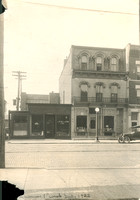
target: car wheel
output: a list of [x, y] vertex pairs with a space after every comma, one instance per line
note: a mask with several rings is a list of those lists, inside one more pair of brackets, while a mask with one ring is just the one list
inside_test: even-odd
[[127, 136], [124, 137], [124, 142], [126, 143], [130, 143], [130, 138]]
[[119, 144], [120, 143], [121, 143], [125, 142], [123, 141], [123, 137], [121, 135], [118, 139]]

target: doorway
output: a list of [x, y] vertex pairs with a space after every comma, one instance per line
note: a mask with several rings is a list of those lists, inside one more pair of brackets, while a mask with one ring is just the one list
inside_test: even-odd
[[54, 138], [55, 136], [55, 116], [53, 115], [46, 115], [45, 118], [45, 137], [48, 138]]

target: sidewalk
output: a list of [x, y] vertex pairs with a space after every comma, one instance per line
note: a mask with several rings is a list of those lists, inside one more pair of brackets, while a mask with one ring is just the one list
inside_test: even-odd
[[31, 200], [35, 200], [66, 199], [70, 200], [75, 199], [90, 199], [95, 200], [100, 199], [104, 200], [105, 199], [113, 199], [136, 198], [140, 197], [140, 169], [103, 169], [71, 170], [57, 170], [35, 169], [0, 169], [0, 180], [7, 180], [11, 183], [16, 185], [19, 189], [24, 189], [25, 194], [24, 195], [24, 199]]
[[[98, 142], [95, 141], [95, 139], [86, 139], [88, 140], [82, 139], [67, 140], [53, 139], [22, 139], [24, 140], [20, 139], [12, 139], [10, 140], [6, 140], [6, 142], [13, 144], [19, 144], [17, 143], [28, 144], [97, 144]], [[99, 145], [100, 144], [107, 144], [105, 143], [111, 144], [118, 143], [118, 140], [116, 139], [112, 139], [108, 140], [102, 139], [99, 138]]]

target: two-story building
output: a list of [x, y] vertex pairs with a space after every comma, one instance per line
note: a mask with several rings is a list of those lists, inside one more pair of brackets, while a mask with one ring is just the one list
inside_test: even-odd
[[[60, 94], [60, 103], [63, 104], [67, 103], [73, 105], [72, 110], [72, 117], [71, 121], [72, 129], [72, 138], [82, 137], [87, 138], [85, 137], [91, 138], [95, 136], [97, 128], [99, 136], [115, 136], [123, 131], [127, 130], [128, 106], [128, 72], [126, 69], [126, 49], [104, 48], [93, 47], [77, 46], [71, 46], [69, 57], [65, 61], [63, 70], [60, 76], [59, 82]], [[96, 113], [95, 108], [98, 107], [99, 109], [98, 117], [96, 119]]]

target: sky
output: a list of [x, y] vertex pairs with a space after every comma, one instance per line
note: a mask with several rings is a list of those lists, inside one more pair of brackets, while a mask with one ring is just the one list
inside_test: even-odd
[[64, 59], [68, 56], [72, 45], [99, 47], [125, 48], [128, 43], [135, 44], [139, 44], [139, 0], [61, 0], [7, 0], [8, 9], [6, 11], [4, 15], [4, 77], [5, 99], [7, 102], [7, 109], [14, 110], [17, 108], [12, 105], [13, 101], [17, 96], [17, 79], [12, 75], [12, 71], [19, 71], [26, 72], [26, 80], [22, 80], [22, 92], [25, 92], [29, 94], [48, 94], [53, 91], [55, 92], [59, 92], [59, 77], [63, 68]]

